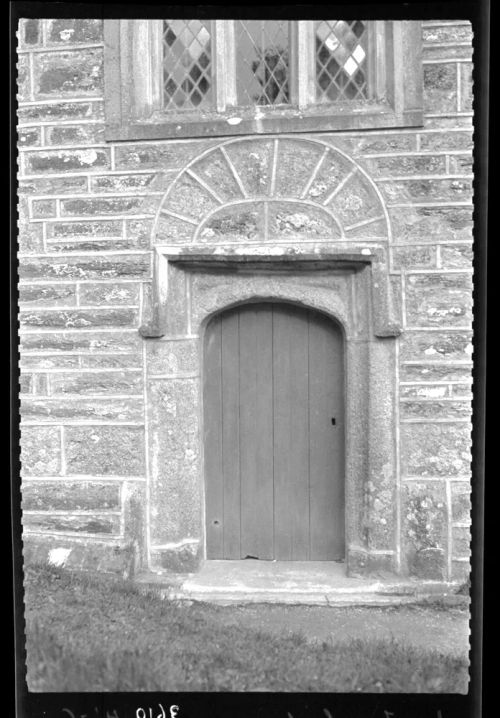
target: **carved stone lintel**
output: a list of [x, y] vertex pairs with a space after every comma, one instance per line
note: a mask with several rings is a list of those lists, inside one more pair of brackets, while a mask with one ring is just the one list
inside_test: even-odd
[[201, 271], [206, 270], [238, 273], [242, 268], [258, 273], [264, 270], [268, 272], [305, 271], [332, 269], [344, 269], [357, 272], [370, 265], [371, 270], [371, 288], [372, 294], [373, 328], [374, 335], [381, 338], [396, 337], [402, 333], [401, 324], [396, 314], [388, 272], [385, 247], [378, 246], [367, 248], [350, 246], [348, 250], [339, 246], [334, 252], [330, 247], [327, 252], [274, 255], [251, 252], [242, 254], [216, 252], [206, 247], [184, 249], [177, 247], [166, 247], [158, 246], [156, 251], [163, 261], [155, 261], [154, 268], [152, 300], [149, 309], [150, 319], [141, 325], [138, 333], [144, 338], [160, 338], [166, 334], [166, 314], [168, 310], [168, 291], [162, 302], [160, 287], [165, 285], [165, 276], [158, 276], [167, 272], [169, 262], [189, 271]]

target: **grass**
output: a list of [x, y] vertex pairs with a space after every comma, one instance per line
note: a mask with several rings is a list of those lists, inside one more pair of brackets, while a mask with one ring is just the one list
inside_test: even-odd
[[138, 593], [133, 585], [104, 578], [73, 574], [55, 568], [33, 567], [25, 570], [25, 588], [28, 685], [31, 691], [83, 691], [228, 691], [379, 692], [467, 692], [468, 668], [465, 660], [433, 651], [425, 652], [391, 640], [353, 640], [337, 644], [328, 643], [312, 644], [302, 635], [277, 636], [227, 623], [225, 619], [233, 608], [197, 603], [185, 605]]

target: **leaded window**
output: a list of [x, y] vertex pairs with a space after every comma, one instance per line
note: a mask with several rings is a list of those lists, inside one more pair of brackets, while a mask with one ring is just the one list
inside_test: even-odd
[[106, 45], [106, 107], [109, 138], [129, 139], [154, 137], [210, 135], [372, 127], [390, 127], [421, 124], [422, 118], [421, 96], [420, 23], [416, 21], [399, 22], [355, 20], [231, 20], [171, 19], [105, 21]]

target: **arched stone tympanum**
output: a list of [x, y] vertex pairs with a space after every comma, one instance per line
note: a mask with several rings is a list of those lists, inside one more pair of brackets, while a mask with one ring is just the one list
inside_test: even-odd
[[156, 187], [166, 189], [157, 212], [153, 233], [153, 243], [184, 244], [213, 244], [233, 242], [276, 242], [289, 240], [354, 241], [361, 239], [390, 240], [390, 228], [386, 209], [376, 186], [362, 167], [342, 151], [323, 140], [281, 136], [276, 138], [231, 139], [209, 149], [188, 163], [167, 187], [163, 178]]

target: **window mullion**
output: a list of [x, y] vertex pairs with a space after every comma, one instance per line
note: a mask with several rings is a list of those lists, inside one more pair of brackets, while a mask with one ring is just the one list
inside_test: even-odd
[[144, 118], [148, 117], [155, 111], [161, 109], [162, 101], [162, 20], [135, 20], [133, 26], [133, 58], [132, 69], [134, 93], [134, 116]]
[[386, 58], [385, 21], [368, 21], [368, 54], [367, 61], [369, 97], [378, 101], [384, 100], [386, 93]]
[[223, 112], [227, 107], [236, 105], [236, 57], [235, 44], [234, 21], [221, 20], [213, 21], [215, 42], [214, 63], [215, 72], [214, 73], [216, 104], [216, 108], [218, 112]]
[[314, 30], [314, 21], [297, 21], [297, 45], [295, 69], [296, 69], [296, 81], [297, 95], [296, 102], [300, 108], [304, 108], [315, 102], [315, 53]]

